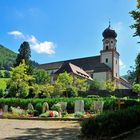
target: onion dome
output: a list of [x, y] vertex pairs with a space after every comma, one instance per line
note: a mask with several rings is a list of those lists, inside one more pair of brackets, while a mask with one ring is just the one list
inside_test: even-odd
[[114, 29], [113, 31], [110, 27], [110, 24], [109, 27], [104, 30], [102, 34], [104, 38], [116, 38], [117, 36], [117, 34]]

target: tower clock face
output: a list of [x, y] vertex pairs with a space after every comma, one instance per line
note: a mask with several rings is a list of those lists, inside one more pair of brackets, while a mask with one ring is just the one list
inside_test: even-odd
[[109, 40], [106, 40], [105, 43], [108, 44], [109, 42]]

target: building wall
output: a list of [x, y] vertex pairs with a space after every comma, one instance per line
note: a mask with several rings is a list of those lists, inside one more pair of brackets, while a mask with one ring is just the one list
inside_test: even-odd
[[119, 56], [116, 52], [114, 55], [114, 60], [113, 58], [114, 62], [113, 61], [114, 64], [114, 77], [119, 78], [120, 74], [119, 76]]
[[[101, 55], [101, 63], [104, 63], [112, 69], [112, 52], [110, 51], [106, 52], [102, 52]], [[108, 61], [107, 62], [107, 60], [108, 60]]]
[[105, 72], [97, 72], [93, 74], [93, 79], [96, 79], [98, 81], [106, 81], [107, 77], [107, 73]]

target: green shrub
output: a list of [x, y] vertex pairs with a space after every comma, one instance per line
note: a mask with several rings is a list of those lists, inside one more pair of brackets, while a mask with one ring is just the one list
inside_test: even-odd
[[63, 94], [65, 95], [63, 96], [70, 97], [77, 97], [78, 96], [78, 92], [76, 87], [68, 87], [70, 88], [66, 88], [66, 89]]
[[87, 98], [100, 98], [100, 96], [98, 95], [88, 95]]
[[38, 113], [37, 110], [32, 109], [28, 109], [27, 112], [27, 113], [31, 115], [34, 114], [36, 117]]
[[4, 77], [6, 78], [10, 78], [10, 72], [6, 70], [4, 73]]
[[49, 117], [49, 112], [44, 112], [46, 113], [43, 113], [39, 116], [42, 117]]
[[20, 117], [19, 114], [15, 113], [4, 112], [6, 113], [3, 113], [2, 117], [7, 118], [14, 118], [12, 117], [18, 118]]
[[[39, 113], [40, 115], [42, 112], [42, 106], [44, 102], [47, 102], [49, 104], [49, 108], [50, 108], [55, 104], [59, 103], [60, 102], [67, 102], [67, 109], [68, 113], [73, 113], [74, 111], [74, 104], [76, 100], [83, 100], [85, 105], [84, 107], [85, 111], [89, 111], [91, 106], [94, 101], [102, 101], [104, 102], [104, 106], [103, 110], [105, 111], [110, 110], [114, 110], [118, 108], [117, 101], [117, 99], [112, 99], [108, 97], [102, 98], [89, 98], [75, 97], [67, 98], [65, 97], [61, 98], [57, 97], [55, 98], [42, 98], [44, 99], [36, 98], [27, 99], [15, 98], [0, 98], [0, 106], [4, 105], [5, 104], [9, 106], [18, 107], [18, 106], [23, 109], [27, 109], [28, 104], [31, 103]], [[124, 107], [125, 108], [126, 108], [130, 106], [134, 106], [135, 105], [140, 104], [140, 100], [132, 99], [128, 99], [123, 101], [125, 102]]]
[[3, 89], [0, 89], [0, 98], [3, 97], [4, 93]]
[[35, 110], [39, 111], [38, 112], [38, 114], [41, 114], [42, 112], [42, 108], [43, 104], [39, 102], [39, 104], [38, 102], [35, 106]]
[[62, 112], [61, 104], [57, 103], [58, 104], [54, 104], [51, 108], [51, 110], [57, 111], [58, 112]]
[[74, 117], [81, 117], [86, 113], [82, 112], [75, 112], [74, 115]]
[[59, 115], [60, 114], [56, 111], [48, 111], [46, 112], [41, 114], [40, 117], [58, 117]]
[[22, 115], [27, 114], [27, 112], [19, 107], [15, 108], [17, 107], [12, 107], [11, 105], [11, 109], [12, 113], [19, 114], [20, 115], [24, 114]]
[[91, 118], [84, 120], [81, 124], [82, 128], [81, 130], [82, 134], [83, 134], [87, 137], [99, 137], [97, 138], [104, 136], [102, 137], [106, 136], [108, 137], [116, 135], [124, 132], [134, 128], [138, 126], [140, 126], [140, 106], [134, 106], [126, 109], [120, 110], [119, 110], [115, 112], [107, 112], [95, 117], [96, 118]]

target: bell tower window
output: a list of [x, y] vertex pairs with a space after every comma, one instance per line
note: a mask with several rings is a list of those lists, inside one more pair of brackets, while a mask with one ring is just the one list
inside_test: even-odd
[[106, 46], [106, 50], [110, 49], [109, 48], [109, 46]]
[[106, 58], [106, 63], [108, 63], [108, 58]]

